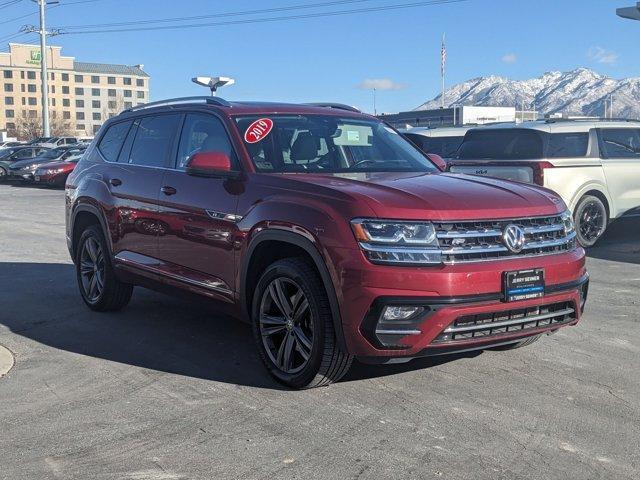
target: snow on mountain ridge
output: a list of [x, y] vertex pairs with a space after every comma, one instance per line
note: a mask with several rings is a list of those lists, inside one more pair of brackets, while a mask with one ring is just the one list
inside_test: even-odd
[[[613, 116], [627, 118], [640, 118], [640, 78], [628, 78], [617, 80], [600, 74], [592, 70], [582, 67], [566, 72], [552, 71], [546, 72], [539, 77], [526, 80], [515, 80], [495, 75], [484, 77], [477, 77], [452, 86], [445, 92], [445, 100], [448, 105], [512, 106], [519, 108], [534, 109], [544, 114], [562, 113], [573, 115], [603, 116], [610, 97], [613, 93]], [[439, 108], [441, 103], [441, 95], [419, 106], [415, 110]]]

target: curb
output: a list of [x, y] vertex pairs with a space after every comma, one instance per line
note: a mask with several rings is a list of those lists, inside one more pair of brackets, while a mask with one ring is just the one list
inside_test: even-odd
[[14, 365], [14, 358], [12, 353], [7, 349], [0, 344], [0, 379], [5, 375], [11, 370]]

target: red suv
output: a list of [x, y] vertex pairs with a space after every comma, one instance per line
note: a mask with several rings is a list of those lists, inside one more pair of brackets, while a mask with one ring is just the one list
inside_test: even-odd
[[107, 121], [66, 184], [67, 239], [83, 300], [92, 310], [105, 311], [121, 309], [129, 302], [134, 285], [209, 297], [224, 311], [251, 322], [259, 354], [271, 374], [282, 383], [298, 388], [326, 385], [343, 377], [355, 357], [366, 362], [399, 362], [418, 357], [494, 347], [510, 348], [529, 344], [542, 335], [579, 322], [586, 298], [588, 282], [583, 249], [576, 244], [572, 218], [559, 196], [541, 187], [492, 179], [442, 173], [431, 160], [384, 123], [349, 107], [335, 104], [307, 105], [233, 102], [213, 97], [169, 100], [132, 108]]

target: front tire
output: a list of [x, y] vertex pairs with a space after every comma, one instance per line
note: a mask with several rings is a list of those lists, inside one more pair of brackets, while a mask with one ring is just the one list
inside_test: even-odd
[[98, 226], [93, 225], [86, 228], [83, 232], [78, 243], [75, 262], [78, 286], [84, 302], [91, 309], [97, 311], [116, 311], [125, 307], [130, 301], [133, 290], [133, 286], [122, 282], [117, 279], [112, 265], [108, 248], [103, 233]]
[[314, 267], [302, 258], [290, 258], [277, 261], [268, 267], [262, 275], [255, 290], [252, 311], [252, 323], [254, 335], [260, 357], [271, 375], [279, 382], [293, 388], [302, 389], [324, 386], [337, 381], [346, 374], [354, 357], [343, 352], [338, 346], [328, 299], [325, 288]]
[[576, 207], [574, 213], [574, 221], [578, 241], [584, 248], [592, 247], [604, 233], [607, 227], [608, 221], [608, 215], [606, 207], [600, 198], [588, 194], [581, 198]]

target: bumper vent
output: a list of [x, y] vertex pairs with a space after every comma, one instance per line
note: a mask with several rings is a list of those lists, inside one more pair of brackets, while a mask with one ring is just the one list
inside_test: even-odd
[[[442, 253], [443, 262], [449, 264], [519, 257], [554, 254], [568, 251], [576, 247], [575, 233], [565, 235], [565, 229], [561, 215], [547, 217], [536, 217], [508, 220], [492, 220], [473, 222], [443, 222], [434, 224]], [[506, 226], [511, 224], [517, 225], [522, 228], [525, 234], [524, 248], [518, 253], [511, 252], [503, 243], [502, 236]]]
[[485, 339], [490, 340], [506, 334], [519, 333], [538, 328], [560, 326], [576, 319], [574, 302], [560, 302], [554, 304], [487, 313], [459, 317], [435, 339], [433, 343], [449, 343], [474, 339]]

